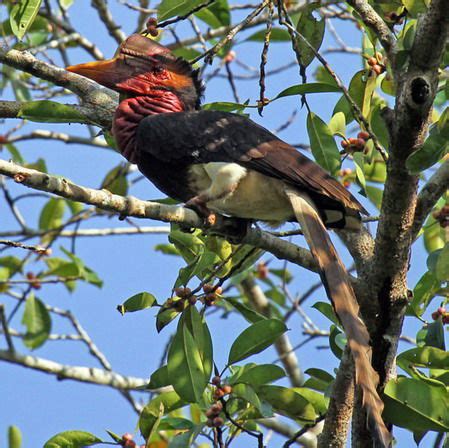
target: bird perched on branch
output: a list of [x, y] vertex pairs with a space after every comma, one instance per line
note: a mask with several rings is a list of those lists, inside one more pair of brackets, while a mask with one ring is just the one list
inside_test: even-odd
[[361, 388], [370, 426], [383, 446], [390, 444], [390, 435], [381, 418], [383, 404], [376, 391], [378, 378], [370, 363], [369, 333], [358, 315], [359, 308], [347, 273], [326, 231], [326, 227], [356, 229], [360, 227], [360, 213], [367, 213], [350, 192], [318, 165], [265, 129], [244, 116], [231, 113], [199, 109], [203, 88], [197, 72], [185, 60], [175, 57], [168, 48], [140, 34], [133, 34], [122, 43], [113, 59], [70, 66], [67, 70], [87, 77], [120, 93], [120, 103], [115, 113], [112, 131], [122, 155], [139, 167], [140, 171], [162, 191], [171, 197], [181, 200], [207, 218], [215, 211], [233, 217], [276, 223], [299, 221], [311, 251], [318, 263], [327, 293], [344, 327], [356, 366], [356, 383]]

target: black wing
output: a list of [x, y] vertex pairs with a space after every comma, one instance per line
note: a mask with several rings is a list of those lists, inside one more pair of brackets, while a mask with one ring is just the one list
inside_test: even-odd
[[349, 191], [317, 164], [267, 130], [244, 116], [225, 112], [204, 110], [200, 111], [161, 114], [146, 117], [139, 125], [137, 133], [137, 145], [138, 157], [144, 162], [145, 154], [163, 163], [187, 166], [193, 164], [215, 162], [235, 162], [245, 167], [282, 180], [310, 194], [319, 207], [339, 208], [344, 207], [366, 213], [363, 207], [352, 195]]

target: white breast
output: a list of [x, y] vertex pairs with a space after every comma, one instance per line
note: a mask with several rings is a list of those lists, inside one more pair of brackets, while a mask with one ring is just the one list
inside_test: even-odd
[[284, 192], [283, 182], [277, 179], [266, 176], [256, 171], [247, 169], [236, 163], [213, 162], [213, 163], [193, 165], [190, 170], [190, 179], [192, 188], [199, 194], [206, 192], [211, 199], [207, 204], [210, 209], [226, 215], [271, 222], [284, 222], [294, 215], [289, 201]]

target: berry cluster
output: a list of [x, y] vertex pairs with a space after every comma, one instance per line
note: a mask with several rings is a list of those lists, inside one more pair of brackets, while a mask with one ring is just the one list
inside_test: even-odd
[[213, 306], [221, 297], [223, 290], [221, 286], [216, 286], [209, 284], [204, 284], [203, 287], [204, 294], [202, 294], [198, 297], [192, 293], [191, 289], [187, 287], [179, 287], [174, 290], [174, 297], [168, 299], [165, 303], [165, 308], [172, 308], [181, 313], [188, 305], [195, 305], [198, 300], [207, 306]]
[[439, 307], [436, 311], [432, 313], [432, 319], [437, 320], [441, 315], [442, 319], [442, 323], [445, 324], [449, 324], [449, 311], [442, 307]]
[[213, 306], [221, 297], [221, 293], [222, 295], [223, 291], [222, 287], [218, 286], [214, 286], [210, 284], [207, 284], [203, 285], [203, 290], [205, 294], [199, 300], [207, 306]]
[[222, 385], [221, 382], [221, 378], [218, 376], [216, 376], [212, 378], [211, 383], [216, 386], [216, 388], [213, 395], [216, 400], [218, 400], [222, 398], [226, 395], [228, 395], [232, 393], [232, 387], [229, 385]]
[[133, 435], [129, 433], [126, 433], [122, 435], [122, 438], [120, 442], [119, 443], [120, 446], [127, 448], [145, 448], [145, 445], [139, 445], [139, 447], [133, 439]]
[[206, 410], [205, 414], [208, 419], [207, 418], [207, 423], [206, 423], [208, 427], [219, 427], [223, 426], [224, 422], [223, 418], [219, 416], [223, 408], [223, 406], [221, 402], [217, 402], [213, 404], [212, 404], [209, 409]]
[[368, 58], [367, 63], [371, 68], [372, 71], [377, 75], [379, 75], [386, 71], [386, 69], [385, 65], [382, 61], [383, 57], [381, 53], [377, 52], [375, 56]]
[[439, 222], [440, 226], [443, 228], [445, 228], [449, 226], [449, 205], [444, 205], [441, 209], [433, 212], [432, 215], [435, 220]]
[[340, 176], [343, 178], [342, 181], [344, 187], [348, 189], [351, 184], [351, 182], [350, 178], [351, 178], [353, 174], [353, 170], [349, 168], [345, 168], [345, 169], [339, 171], [338, 174]]
[[345, 139], [341, 141], [341, 145], [345, 153], [351, 154], [355, 152], [366, 152], [366, 142], [370, 139], [370, 135], [365, 131], [361, 131], [357, 134], [357, 138], [353, 138]]
[[214, 427], [217, 428], [223, 426], [224, 420], [220, 415], [223, 409], [223, 405], [221, 401], [220, 401], [225, 395], [229, 395], [232, 391], [232, 387], [229, 385], [222, 385], [220, 376], [214, 376], [211, 381], [215, 388], [213, 396], [216, 402], [211, 405], [209, 409], [206, 410], [205, 414], [208, 419], [206, 424], [210, 427]]
[[40, 280], [34, 273], [30, 272], [29, 271], [26, 275], [27, 278], [30, 284], [31, 288], [36, 289], [36, 290], [41, 289], [41, 284]]
[[147, 33], [154, 37], [157, 37], [158, 35], [157, 24], [157, 19], [152, 17], [150, 17], [147, 21], [146, 23], [146, 27]]
[[405, 7], [404, 10], [401, 14], [397, 14], [397, 13], [393, 11], [389, 13], [388, 12], [385, 16], [386, 19], [394, 25], [399, 25], [403, 23], [405, 18], [407, 14]]
[[269, 269], [266, 262], [262, 261], [258, 263], [256, 269], [256, 274], [259, 279], [263, 279], [262, 280], [267, 278], [269, 274]]

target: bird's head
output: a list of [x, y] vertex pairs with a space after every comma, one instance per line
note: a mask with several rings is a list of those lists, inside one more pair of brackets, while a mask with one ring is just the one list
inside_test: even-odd
[[112, 59], [85, 63], [67, 67], [67, 70], [89, 78], [104, 86], [123, 94], [127, 97], [149, 95], [158, 89], [169, 90], [175, 92], [187, 103], [191, 104], [193, 108], [198, 108], [203, 91], [203, 87], [196, 70], [185, 60], [177, 57], [166, 47], [140, 34], [133, 34], [123, 41]]

